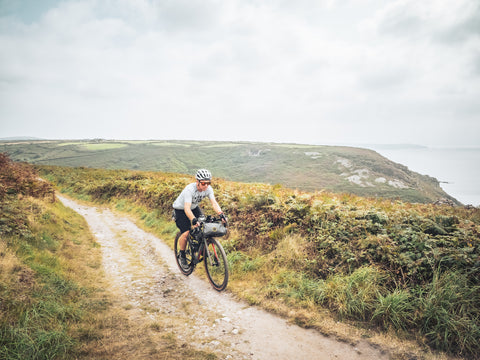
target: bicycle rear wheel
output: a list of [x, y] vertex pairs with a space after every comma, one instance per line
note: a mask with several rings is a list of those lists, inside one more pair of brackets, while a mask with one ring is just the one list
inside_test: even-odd
[[188, 266], [187, 267], [183, 267], [181, 263], [179, 258], [180, 256], [179, 239], [181, 234], [182, 233], [178, 232], [175, 238], [174, 244], [175, 256], [176, 262], [180, 270], [183, 274], [187, 276], [189, 275], [193, 272], [194, 268], [193, 261], [193, 250], [190, 245], [190, 241], [187, 240], [187, 244], [185, 252]]
[[225, 289], [227, 285], [229, 276], [227, 258], [224, 250], [221, 244], [217, 240], [213, 238], [209, 238], [207, 241], [207, 247], [204, 251], [204, 263], [207, 276], [214, 289], [218, 291], [221, 291]]

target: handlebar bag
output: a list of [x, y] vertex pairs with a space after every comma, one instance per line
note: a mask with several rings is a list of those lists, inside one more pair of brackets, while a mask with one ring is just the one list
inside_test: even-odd
[[204, 226], [204, 234], [207, 236], [222, 236], [226, 234], [227, 233], [227, 229], [222, 222], [214, 222], [212, 223], [205, 223]]

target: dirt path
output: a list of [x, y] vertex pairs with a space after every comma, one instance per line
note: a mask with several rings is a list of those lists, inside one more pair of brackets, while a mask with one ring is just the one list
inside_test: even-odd
[[102, 249], [104, 270], [111, 280], [112, 288], [123, 296], [125, 305], [139, 312], [141, 320], [150, 323], [158, 322], [164, 330], [174, 333], [179, 341], [191, 344], [198, 349], [214, 352], [222, 359], [363, 359], [388, 359], [388, 355], [384, 354], [365, 343], [361, 343], [354, 346], [328, 338], [315, 331], [301, 328], [262, 310], [237, 301], [227, 292], [218, 293], [205, 281], [194, 275], [186, 277], [179, 272], [171, 249], [158, 238], [140, 229], [129, 219], [113, 213], [109, 210], [79, 204], [62, 196], [57, 196], [62, 202], [84, 216]]

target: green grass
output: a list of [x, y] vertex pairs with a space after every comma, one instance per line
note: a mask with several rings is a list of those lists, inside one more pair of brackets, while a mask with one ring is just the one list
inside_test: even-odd
[[[129, 309], [120, 309], [114, 306], [114, 297], [103, 288], [100, 251], [81, 216], [57, 202], [53, 203], [47, 200], [11, 197], [1, 202], [0, 234], [2, 238], [0, 245], [0, 359], [36, 360], [45, 359], [66, 359], [119, 358], [127, 351], [130, 358], [156, 359], [160, 356], [171, 359], [216, 359], [214, 354], [179, 345], [175, 336], [162, 341], [165, 332], [160, 330], [168, 326], [160, 321], [150, 331], [132, 321], [127, 313]], [[150, 226], [166, 226], [164, 222], [152, 222]], [[16, 219], [22, 219], [24, 226], [15, 225]], [[125, 209], [135, 210], [133, 206], [125, 205]]]
[[87, 149], [87, 150], [94, 151], [104, 150], [115, 149], [123, 148], [129, 145], [125, 144], [111, 143], [98, 143], [100, 144], [92, 143], [86, 143], [81, 145]]
[[[218, 179], [214, 184], [217, 199], [228, 215], [233, 226], [229, 239], [220, 239], [226, 250], [231, 271], [230, 290], [250, 303], [262, 306], [306, 326], [313, 326], [325, 331], [321, 320], [327, 308], [334, 319], [356, 323], [359, 327], [398, 333], [404, 339], [421, 339], [432, 348], [463, 356], [476, 356], [480, 349], [474, 338], [478, 336], [479, 302], [478, 262], [480, 221], [479, 210], [461, 208], [441, 207], [326, 193], [305, 193], [290, 190], [278, 185], [231, 183]], [[191, 179], [176, 174], [44, 167], [42, 171], [74, 196], [89, 198], [135, 215], [145, 228], [158, 234], [171, 245], [177, 229], [171, 219], [171, 202]]]
[[362, 267], [347, 275], [335, 275], [328, 278], [325, 283], [325, 301], [328, 307], [332, 308], [342, 317], [357, 319], [364, 321], [369, 320], [376, 308], [378, 298], [385, 290], [386, 275], [374, 267]]
[[480, 286], [472, 284], [460, 273], [453, 271], [444, 273], [436, 273], [434, 279], [425, 292], [419, 299], [421, 331], [426, 337], [431, 345], [435, 348], [460, 354], [478, 354], [478, 339], [480, 339], [480, 312], [476, 305], [480, 303]]
[[86, 143], [84, 142], [61, 142], [63, 143], [58, 143], [57, 146], [63, 146], [78, 145], [82, 145]]
[[158, 146], [174, 146], [179, 147], [177, 146], [185, 147], [189, 147], [193, 145], [189, 144], [185, 144], [172, 142], [152, 142], [151, 145]]
[[379, 294], [376, 306], [372, 316], [372, 321], [376, 323], [384, 329], [392, 328], [396, 331], [407, 330], [413, 326], [415, 315], [415, 300], [412, 295], [408, 290], [396, 289], [394, 291], [386, 294], [385, 295]]
[[71, 350], [75, 345], [71, 337], [66, 334], [64, 330], [47, 330], [39, 329], [39, 326], [33, 321], [39, 321], [36, 315], [29, 321], [23, 322], [20, 326], [0, 329], [0, 336], [2, 339], [2, 349], [0, 349], [0, 357], [13, 360], [14, 359], [22, 360], [31, 359], [42, 359], [67, 358]]
[[[5, 245], [2, 254], [7, 257], [2, 265], [7, 277], [0, 277], [0, 295], [4, 301], [2, 305], [6, 316], [0, 320], [0, 358], [17, 359], [39, 359], [68, 358], [75, 350], [79, 342], [72, 334], [72, 327], [80, 321], [85, 314], [84, 310], [85, 304], [89, 301], [88, 296], [89, 290], [83, 287], [70, 277], [68, 268], [62, 265], [62, 257], [66, 254], [65, 241], [74, 235], [78, 243], [85, 247], [94, 246], [90, 237], [79, 234], [85, 230], [80, 218], [72, 215], [59, 204], [46, 203], [38, 200], [8, 200], [10, 208], [3, 207], [3, 211], [13, 211], [21, 213], [30, 220], [26, 223], [30, 231], [6, 234], [7, 228], [2, 228]], [[61, 237], [62, 241], [54, 240]]]

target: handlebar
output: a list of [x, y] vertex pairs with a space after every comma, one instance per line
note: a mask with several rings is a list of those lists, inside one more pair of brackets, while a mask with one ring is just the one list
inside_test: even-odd
[[203, 215], [199, 217], [197, 221], [201, 224], [204, 223], [223, 222], [224, 222], [225, 226], [228, 226], [228, 221], [227, 217], [223, 214], [222, 214], [218, 216], [214, 216], [210, 215], [206, 216]]
[[[204, 231], [205, 227], [205, 224], [214, 223], [222, 223], [224, 227], [228, 234], [228, 219], [222, 214], [218, 216], [207, 215], [209, 216], [202, 215], [197, 218], [199, 219], [196, 219], [195, 224], [192, 220], [192, 225], [193, 225], [192, 229], [190, 231], [192, 235], [196, 236]], [[224, 236], [225, 234], [221, 235], [218, 236]]]

